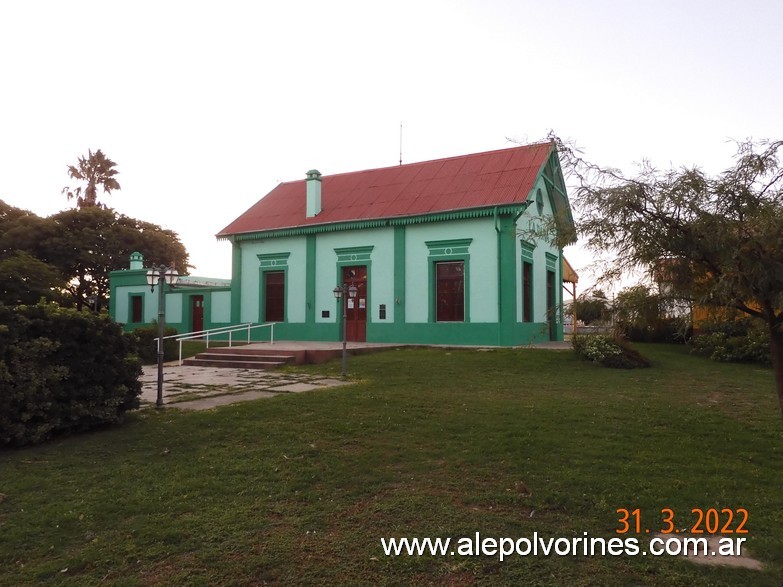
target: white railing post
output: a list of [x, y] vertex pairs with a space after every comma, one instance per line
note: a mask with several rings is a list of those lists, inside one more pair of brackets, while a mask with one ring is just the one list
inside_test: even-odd
[[188, 340], [199, 339], [203, 339], [206, 335], [206, 345], [209, 349], [209, 339], [212, 334], [228, 334], [228, 339], [229, 347], [233, 347], [233, 333], [247, 329], [247, 340], [249, 345], [252, 340], [250, 331], [256, 328], [263, 328], [268, 327], [270, 330], [270, 344], [274, 344], [274, 330], [275, 322], [270, 323], [256, 324], [248, 323], [236, 326], [229, 326], [221, 327], [209, 330], [205, 330], [183, 334], [179, 334], [155, 338], [158, 350], [160, 350], [165, 340], [174, 339], [179, 342], [179, 364], [182, 365], [183, 359], [183, 342]]

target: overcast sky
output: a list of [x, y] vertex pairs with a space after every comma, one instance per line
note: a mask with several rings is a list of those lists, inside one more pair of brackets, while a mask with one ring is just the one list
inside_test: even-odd
[[[120, 212], [177, 231], [188, 250], [196, 276], [230, 277], [230, 247], [213, 236], [280, 182], [301, 179], [311, 167], [330, 174], [398, 164], [400, 127], [403, 122], [403, 161], [412, 162], [508, 147], [507, 136], [523, 142], [541, 139], [550, 130], [577, 143], [591, 161], [632, 171], [632, 163], [646, 157], [661, 167], [696, 164], [713, 173], [730, 166], [735, 148], [728, 139], [783, 138], [782, 3], [778, 0], [589, 0], [447, 0], [239, 2], [71, 1], [1, 2], [0, 11], [0, 200], [45, 216], [73, 205], [60, 192], [69, 183], [66, 166], [91, 149], [100, 149], [118, 164], [122, 189], [103, 200]], [[565, 252], [579, 271], [590, 257], [575, 247]]]

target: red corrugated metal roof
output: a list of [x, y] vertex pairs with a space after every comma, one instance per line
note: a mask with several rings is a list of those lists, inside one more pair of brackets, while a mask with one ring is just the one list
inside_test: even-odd
[[322, 211], [314, 217], [306, 218], [306, 184], [304, 179], [280, 184], [219, 233], [218, 237], [253, 232], [352, 221], [380, 219], [520, 203], [524, 202], [553, 147], [551, 142], [391, 167], [340, 174], [322, 177]]

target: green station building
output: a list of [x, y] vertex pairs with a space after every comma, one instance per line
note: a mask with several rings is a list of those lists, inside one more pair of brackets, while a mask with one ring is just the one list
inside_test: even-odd
[[[232, 243], [232, 279], [226, 281], [184, 277], [166, 293], [166, 321], [183, 333], [228, 325], [275, 323], [275, 340], [341, 341], [344, 311], [347, 340], [390, 343], [513, 346], [563, 339], [562, 282], [575, 280], [559, 248], [548, 239], [533, 236], [553, 224], [570, 235], [574, 225], [557, 151], [552, 141], [525, 146], [378, 169], [329, 175], [311, 169], [302, 180], [281, 183], [216, 235]], [[157, 314], [157, 297], [146, 284], [143, 259], [136, 253], [129, 269], [111, 273], [111, 315], [129, 328], [150, 322]], [[337, 300], [334, 289], [345, 285], [356, 293]], [[269, 339], [268, 329], [254, 330], [259, 340]]]

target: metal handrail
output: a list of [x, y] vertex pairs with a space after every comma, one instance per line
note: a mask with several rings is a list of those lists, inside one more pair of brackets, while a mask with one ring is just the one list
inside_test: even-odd
[[186, 340], [206, 338], [206, 348], [209, 348], [210, 335], [228, 334], [228, 343], [229, 348], [233, 346], [232, 333], [247, 330], [247, 344], [251, 343], [251, 336], [250, 331], [257, 328], [270, 327], [270, 344], [274, 344], [274, 329], [275, 323], [256, 324], [250, 323], [246, 323], [238, 326], [227, 326], [211, 329], [181, 334], [170, 335], [162, 338], [155, 338], [159, 346], [167, 339], [176, 339], [179, 343], [179, 365], [182, 365], [182, 342]]

